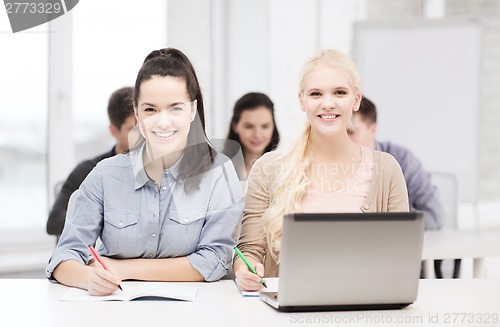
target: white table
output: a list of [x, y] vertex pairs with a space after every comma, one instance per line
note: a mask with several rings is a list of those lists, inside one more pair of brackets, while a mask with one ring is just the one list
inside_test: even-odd
[[[417, 302], [402, 310], [342, 312], [298, 313], [280, 313], [256, 298], [243, 298], [230, 279], [214, 283], [185, 283], [199, 288], [195, 302], [166, 301], [100, 302], [64, 302], [58, 300], [68, 289], [64, 286], [50, 283], [46, 280], [2, 279], [0, 283], [1, 294], [0, 299], [0, 326], [12, 327], [23, 326], [31, 327], [68, 326], [74, 327], [103, 326], [109, 327], [190, 326], [249, 326], [253, 327], [298, 326], [405, 326], [500, 326], [500, 280], [484, 279], [473, 279], [421, 280]], [[480, 322], [488, 319], [489, 323]]]
[[427, 278], [434, 278], [434, 268], [433, 261], [439, 259], [450, 259], [473, 258], [473, 278], [481, 278], [484, 274], [484, 258], [489, 257], [500, 256], [500, 229], [492, 229], [488, 230], [450, 230], [426, 231], [424, 237], [424, 242], [422, 256], [424, 263], [424, 271]]

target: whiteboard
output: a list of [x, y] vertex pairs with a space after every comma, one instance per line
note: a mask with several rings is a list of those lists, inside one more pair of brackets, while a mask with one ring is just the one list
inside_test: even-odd
[[421, 159], [426, 170], [431, 171], [451, 172], [457, 175], [459, 186], [459, 200], [463, 202], [473, 202], [477, 200], [478, 168], [478, 127], [482, 33], [480, 21], [472, 19], [461, 19], [457, 20], [420, 20], [400, 22], [360, 22], [354, 24], [353, 45], [353, 59], [358, 66], [360, 75], [362, 92], [376, 104], [378, 111], [378, 126], [377, 139], [381, 141], [390, 141], [407, 147]]

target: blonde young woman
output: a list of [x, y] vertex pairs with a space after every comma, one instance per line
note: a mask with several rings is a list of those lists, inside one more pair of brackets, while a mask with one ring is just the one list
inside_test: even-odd
[[392, 156], [354, 143], [347, 134], [353, 112], [359, 109], [361, 94], [358, 74], [354, 63], [342, 53], [334, 50], [324, 50], [317, 53], [304, 65], [299, 86], [299, 100], [301, 109], [306, 115], [308, 122], [302, 134], [293, 146], [283, 154], [267, 153], [255, 163], [249, 175], [245, 211], [242, 223], [242, 230], [238, 246], [257, 270], [258, 276], [250, 272], [241, 259], [235, 257], [234, 268], [237, 284], [241, 290], [258, 290], [261, 286], [259, 276], [268, 277], [278, 276], [282, 219], [286, 212], [368, 212], [405, 211], [409, 210], [406, 186], [400, 166]]

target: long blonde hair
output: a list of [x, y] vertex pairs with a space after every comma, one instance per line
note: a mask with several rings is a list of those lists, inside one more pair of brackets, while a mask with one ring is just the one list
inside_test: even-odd
[[[270, 204], [267, 210], [263, 213], [262, 220], [263, 227], [266, 234], [267, 247], [271, 249], [271, 254], [274, 259], [279, 262], [279, 253], [281, 245], [281, 236], [283, 216], [287, 213], [296, 213], [302, 211], [301, 205], [301, 201], [310, 183], [307, 173], [311, 165], [312, 157], [310, 147], [311, 124], [307, 122], [306, 126], [300, 136], [285, 153], [277, 158], [277, 162], [282, 163], [278, 170], [274, 181], [270, 188], [269, 201]], [[360, 93], [360, 88], [359, 77], [356, 66], [346, 55], [341, 52], [336, 50], [327, 49], [315, 53], [304, 65], [301, 74], [299, 85], [299, 93], [303, 94], [306, 81], [311, 72], [325, 65], [339, 69], [346, 75], [355, 93]]]

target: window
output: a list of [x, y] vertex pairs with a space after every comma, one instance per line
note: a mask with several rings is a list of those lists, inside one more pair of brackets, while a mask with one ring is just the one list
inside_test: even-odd
[[138, 2], [128, 2], [121, 0], [88, 0], [79, 2], [73, 13], [73, 115], [74, 137], [77, 161], [91, 158], [110, 150], [114, 142], [108, 130], [107, 103], [112, 92], [124, 86], [133, 86], [138, 72], [145, 57], [153, 50], [167, 47], [167, 2], [163, 0], [150, 0]]
[[[70, 171], [75, 163], [73, 156], [73, 140], [76, 146], [76, 160], [88, 158], [110, 149], [113, 141], [109, 135], [106, 109], [109, 96], [114, 90], [126, 85], [132, 85], [144, 58], [152, 50], [167, 46], [167, 2], [162, 0], [150, 0], [137, 2], [82, 0], [68, 15], [54, 20], [59, 29], [70, 27], [72, 51], [65, 51], [70, 46], [65, 38], [55, 38], [49, 43], [49, 23], [18, 33], [12, 33], [7, 15], [0, 14], [0, 89], [8, 91], [2, 93], [0, 128], [0, 209], [0, 272], [39, 269], [44, 266], [53, 248], [55, 239], [45, 234], [45, 226], [54, 193], [54, 185], [48, 186], [48, 171]], [[56, 149], [67, 156], [63, 163], [53, 159], [49, 168], [47, 158], [56, 152], [48, 152], [56, 143], [47, 127], [49, 116], [53, 125], [66, 127], [69, 133], [73, 132], [73, 139], [63, 143], [64, 147]], [[59, 91], [56, 87], [49, 90], [49, 80], [61, 88], [61, 76], [72, 80], [72, 87], [64, 90], [72, 100], [70, 104], [65, 104], [64, 99], [58, 99]], [[66, 52], [72, 53], [71, 72], [56, 60]], [[54, 111], [49, 112], [49, 96], [55, 108], [68, 109], [61, 114]], [[49, 71], [49, 62], [55, 63]], [[49, 58], [49, 45], [52, 52]]]
[[0, 232], [8, 229], [45, 227], [47, 215], [46, 159], [47, 116], [48, 106], [48, 36], [46, 24], [31, 29], [24, 32], [12, 33], [7, 15], [0, 15], [0, 42], [2, 50], [0, 64], [0, 89], [4, 90], [2, 97], [0, 127], [0, 207], [2, 211], [0, 218]]

